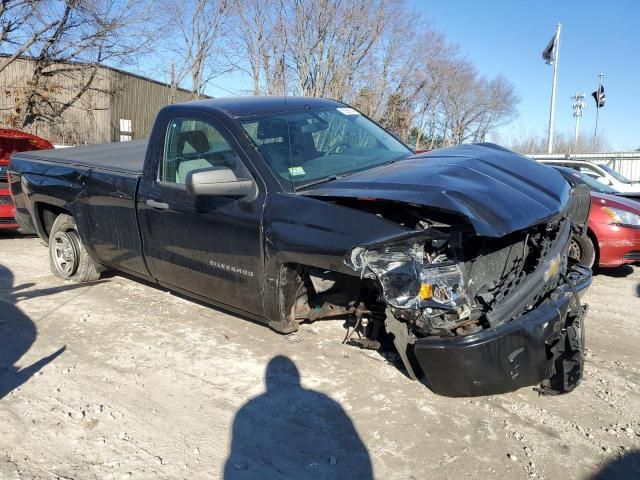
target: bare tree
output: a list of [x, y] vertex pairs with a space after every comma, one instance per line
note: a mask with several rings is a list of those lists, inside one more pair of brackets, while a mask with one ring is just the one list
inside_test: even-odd
[[352, 99], [355, 95], [354, 86], [355, 80], [362, 71], [393, 15], [393, 7], [400, 2], [376, 0], [355, 0], [348, 2], [337, 0], [291, 0], [292, 7], [289, 36], [291, 66], [294, 71], [297, 84], [297, 92], [304, 95], [328, 97], [343, 100]]
[[[594, 138], [593, 134], [580, 136], [576, 145], [573, 132], [556, 132], [554, 135], [554, 152], [563, 154], [572, 153], [594, 153]], [[509, 142], [509, 147], [513, 150], [523, 154], [547, 154], [547, 141], [546, 136], [523, 133], [513, 137]], [[610, 151], [611, 146], [604, 132], [599, 132], [596, 144], [595, 152], [605, 152]]]
[[249, 75], [252, 82], [252, 90], [253, 95], [268, 94], [286, 94], [288, 86], [286, 79], [287, 62], [286, 57], [288, 36], [287, 31], [287, 6], [284, 0], [233, 0], [233, 30], [234, 34], [230, 39], [230, 46], [228, 58], [231, 65]]
[[[60, 120], [68, 109], [78, 104], [87, 93], [96, 88], [99, 66], [105, 63], [116, 64], [131, 63], [147, 46], [152, 34], [146, 30], [149, 3], [145, 0], [124, 0], [116, 2], [112, 0], [45, 0], [37, 3], [37, 11], [27, 18], [29, 24], [22, 26], [22, 31], [42, 31], [44, 26], [51, 25], [24, 51], [33, 61], [33, 71], [29, 83], [17, 87], [15, 97], [17, 101], [10, 121], [19, 128], [32, 129], [37, 122], [53, 123]], [[42, 18], [48, 19], [48, 23], [43, 24]], [[22, 50], [19, 46], [14, 56]]]
[[406, 6], [405, 0], [233, 0], [233, 32], [230, 38], [233, 64], [251, 77], [253, 94], [297, 94], [338, 99], [350, 103], [406, 140], [413, 131], [413, 141], [431, 148], [449, 144], [483, 140], [492, 130], [515, 117], [518, 99], [511, 84], [503, 78], [487, 79], [480, 77], [471, 63], [460, 55], [458, 48]]
[[501, 75], [491, 80], [482, 82], [485, 87], [483, 92], [485, 99], [485, 112], [481, 116], [473, 133], [473, 142], [485, 141], [487, 134], [492, 130], [507, 123], [513, 119], [516, 114], [516, 106], [519, 101], [512, 84]]
[[8, 56], [0, 61], [0, 73], [18, 58], [25, 53], [44, 35], [57, 26], [59, 18], [48, 18], [42, 11], [43, 2], [38, 2], [31, 0], [0, 0], [0, 52], [5, 53], [9, 52]]
[[[168, 4], [160, 3], [160, 10], [170, 21], [164, 28], [164, 41], [160, 42], [159, 52], [163, 59], [171, 58], [171, 92], [169, 101], [174, 102], [176, 89], [188, 79], [195, 98], [200, 98], [213, 78], [228, 71], [222, 60], [223, 44], [226, 34], [226, 24], [228, 20], [229, 4], [228, 0], [189, 0]], [[162, 69], [167, 69], [166, 61], [162, 61]]]

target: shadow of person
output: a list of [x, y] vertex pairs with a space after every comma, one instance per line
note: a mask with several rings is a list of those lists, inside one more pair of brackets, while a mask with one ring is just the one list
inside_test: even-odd
[[19, 369], [15, 364], [29, 349], [35, 341], [37, 334], [35, 323], [15, 305], [16, 297], [13, 286], [13, 275], [11, 271], [0, 264], [0, 399], [4, 398], [7, 394], [23, 384], [31, 377], [65, 350], [64, 346], [50, 355], [39, 360], [27, 367]]
[[636, 450], [622, 456], [607, 464], [592, 477], [591, 480], [636, 480], [640, 478], [640, 450]]
[[249, 479], [325, 479], [332, 478], [369, 479], [373, 477], [371, 462], [367, 449], [356, 432], [351, 420], [339, 404], [324, 394], [302, 388], [297, 366], [285, 356], [275, 356], [269, 363], [266, 370], [266, 392], [248, 401], [237, 413], [233, 424], [231, 450], [224, 469], [224, 480]]

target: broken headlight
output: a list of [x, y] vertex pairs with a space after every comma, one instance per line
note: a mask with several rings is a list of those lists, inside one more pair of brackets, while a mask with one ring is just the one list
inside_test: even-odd
[[390, 305], [399, 308], [411, 308], [415, 309], [428, 307], [449, 310], [465, 303], [462, 273], [458, 266], [448, 261], [445, 255], [436, 255], [432, 260], [424, 254], [424, 243], [400, 243], [368, 250], [360, 247], [354, 249], [344, 263], [365, 275], [369, 269], [380, 281], [385, 299]]
[[445, 265], [431, 264], [421, 270], [420, 275], [420, 288], [418, 293], [418, 297], [422, 306], [433, 306], [438, 308], [447, 307], [454, 307], [465, 301], [463, 290], [463, 279], [462, 274], [458, 266], [454, 264]]

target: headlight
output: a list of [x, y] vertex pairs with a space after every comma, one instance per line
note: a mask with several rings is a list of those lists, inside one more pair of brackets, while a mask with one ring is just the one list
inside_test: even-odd
[[639, 228], [640, 226], [640, 215], [638, 215], [628, 211], [616, 208], [608, 207], [602, 207], [602, 209], [612, 220], [614, 224], [625, 226], [629, 226]]
[[445, 265], [431, 264], [422, 269], [420, 276], [420, 290], [418, 296], [421, 302], [421, 306], [446, 307], [454, 307], [464, 301], [463, 284], [463, 279], [461, 271], [457, 265]]
[[398, 243], [369, 250], [359, 247], [355, 248], [344, 261], [351, 268], [365, 274], [367, 269], [374, 273], [380, 282], [385, 300], [391, 305], [398, 308], [418, 308], [431, 307], [445, 309], [450, 309], [465, 302], [463, 291], [463, 278], [459, 267], [446, 261], [446, 258], [438, 258], [432, 263], [425, 263], [424, 252], [424, 245], [420, 243]]

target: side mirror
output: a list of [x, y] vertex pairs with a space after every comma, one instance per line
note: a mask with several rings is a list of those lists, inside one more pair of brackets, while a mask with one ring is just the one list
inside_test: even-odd
[[597, 181], [605, 185], [611, 186], [612, 184], [611, 180], [606, 177], [602, 176], [600, 176], [596, 178]]
[[248, 195], [253, 191], [254, 185], [253, 181], [249, 179], [238, 179], [232, 169], [224, 167], [220, 168], [211, 168], [196, 170], [189, 172], [185, 180], [185, 185], [188, 192], [198, 196], [205, 196], [203, 195], [216, 196], [244, 197]]

